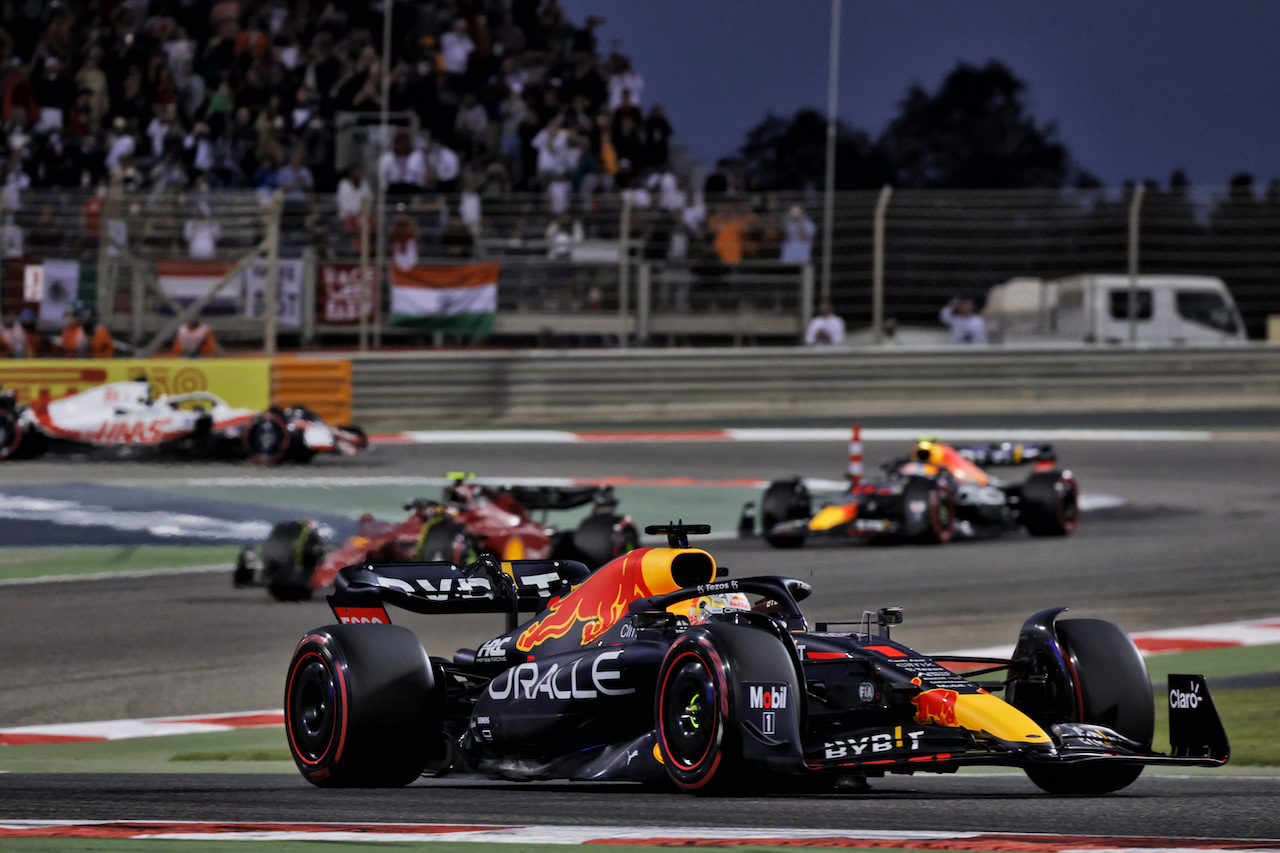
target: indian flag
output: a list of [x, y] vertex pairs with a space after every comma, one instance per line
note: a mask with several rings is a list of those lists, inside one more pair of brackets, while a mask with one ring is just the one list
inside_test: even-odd
[[418, 266], [406, 270], [392, 265], [392, 319], [394, 324], [428, 330], [471, 335], [486, 335], [492, 332], [497, 300], [498, 262], [456, 266]]

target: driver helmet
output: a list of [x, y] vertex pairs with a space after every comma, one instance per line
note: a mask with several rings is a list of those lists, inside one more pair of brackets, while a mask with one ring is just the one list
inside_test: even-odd
[[671, 612], [688, 619], [691, 625], [706, 624], [713, 615], [726, 612], [741, 611], [749, 611], [752, 607], [745, 593], [738, 592], [726, 594], [707, 595], [677, 603], [670, 608]]

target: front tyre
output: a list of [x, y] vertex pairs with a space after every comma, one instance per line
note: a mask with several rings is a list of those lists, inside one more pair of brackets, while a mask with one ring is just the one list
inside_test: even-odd
[[671, 780], [683, 791], [700, 795], [731, 795], [743, 793], [752, 780], [758, 785], [769, 776], [769, 769], [749, 762], [744, 741], [748, 718], [748, 700], [744, 693], [756, 682], [786, 689], [792, 697], [790, 714], [799, 715], [799, 682], [794, 663], [778, 636], [756, 627], [714, 622], [689, 629], [668, 651], [659, 672], [655, 694], [656, 733], [661, 758]]
[[[1062, 620], [1056, 623], [1057, 638], [1075, 674], [1077, 721], [1103, 725], [1150, 748], [1154, 731], [1154, 706], [1149, 676], [1144, 661], [1130, 637], [1112, 623], [1093, 619]], [[1096, 795], [1110, 793], [1128, 786], [1142, 774], [1143, 765], [1119, 765], [1108, 762], [1026, 768], [1030, 780], [1046, 792], [1055, 794]]]
[[427, 654], [413, 633], [401, 626], [363, 625], [332, 625], [310, 631], [301, 641], [288, 668], [285, 699], [286, 734], [294, 761], [305, 778], [318, 787], [395, 787], [407, 785], [420, 775], [442, 742], [442, 705]]
[[798, 477], [794, 479], [774, 481], [765, 492], [761, 502], [761, 522], [765, 540], [774, 548], [800, 548], [806, 539], [802, 532], [791, 535], [778, 535], [770, 532], [778, 525], [784, 522], [808, 519], [812, 514], [812, 500], [808, 489]]

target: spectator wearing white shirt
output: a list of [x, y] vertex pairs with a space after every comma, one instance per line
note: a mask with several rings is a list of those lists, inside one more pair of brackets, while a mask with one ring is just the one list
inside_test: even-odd
[[969, 345], [983, 345], [988, 342], [984, 318], [976, 312], [973, 300], [956, 296], [940, 312], [940, 319], [951, 328], [954, 343]]
[[452, 28], [441, 36], [440, 42], [442, 62], [449, 86], [455, 91], [461, 91], [467, 70], [470, 56], [475, 49], [475, 44], [468, 34], [468, 27], [465, 18], [457, 18], [453, 23]]
[[185, 225], [184, 235], [188, 242], [189, 256], [194, 259], [213, 259], [216, 255], [216, 245], [221, 233], [220, 225], [211, 217], [211, 209], [207, 202], [201, 201], [198, 205], [198, 216], [188, 220]]
[[811, 346], [834, 346], [843, 343], [845, 336], [845, 324], [842, 318], [834, 314], [831, 304], [824, 300], [820, 305], [819, 312], [811, 321], [805, 334], [805, 344]]
[[392, 150], [384, 153], [378, 162], [378, 178], [387, 193], [393, 195], [421, 192], [425, 188], [427, 177], [427, 162], [422, 152], [414, 148], [412, 139], [408, 131], [400, 131], [394, 138]]
[[457, 190], [461, 166], [458, 154], [451, 149], [433, 140], [425, 155], [429, 184], [434, 178], [434, 188], [440, 192], [450, 193]]
[[781, 261], [785, 263], [807, 263], [811, 260], [812, 244], [816, 230], [814, 222], [806, 216], [800, 205], [792, 205], [783, 221], [783, 240], [781, 248]]

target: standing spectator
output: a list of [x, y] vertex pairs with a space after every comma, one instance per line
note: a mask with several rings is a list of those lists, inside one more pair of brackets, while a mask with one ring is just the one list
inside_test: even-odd
[[446, 77], [446, 83], [452, 91], [459, 92], [463, 90], [470, 57], [476, 46], [468, 34], [467, 21], [460, 16], [454, 21], [450, 30], [444, 33], [440, 38], [441, 61]]
[[784, 218], [782, 226], [783, 238], [781, 249], [781, 260], [786, 263], [808, 263], [811, 259], [812, 245], [816, 229], [814, 222], [806, 215], [800, 205], [792, 205]]
[[179, 328], [175, 338], [172, 350], [174, 355], [184, 358], [195, 358], [212, 356], [220, 353], [221, 349], [216, 340], [210, 327], [196, 316], [190, 319], [187, 324]]
[[368, 182], [364, 177], [360, 164], [353, 164], [348, 168], [345, 176], [339, 181], [336, 198], [338, 216], [343, 232], [354, 236], [359, 234], [359, 217], [366, 199], [372, 202], [373, 192]]
[[839, 345], [845, 340], [845, 324], [842, 318], [834, 314], [831, 304], [824, 300], [820, 305], [818, 314], [813, 317], [806, 331], [805, 342], [808, 346]]
[[97, 322], [92, 313], [82, 308], [77, 308], [70, 321], [64, 328], [61, 335], [61, 347], [64, 358], [85, 358], [106, 359], [113, 358], [115, 353], [115, 342], [108, 330]]
[[982, 345], [988, 343], [984, 318], [976, 312], [973, 300], [956, 296], [940, 312], [941, 321], [950, 327], [954, 343], [973, 345]]
[[18, 320], [8, 331], [8, 343], [13, 358], [38, 358], [45, 357], [51, 354], [51, 348], [45, 338], [36, 331], [37, 316], [33, 309], [28, 308], [21, 311]]
[[489, 122], [488, 112], [472, 93], [468, 92], [462, 98], [455, 124], [455, 134], [460, 147], [469, 159], [477, 159], [488, 151]]
[[447, 193], [457, 192], [460, 169], [460, 161], [457, 153], [433, 139], [430, 143], [425, 154], [425, 160], [428, 172], [428, 184], [434, 184], [435, 189], [440, 192]]
[[413, 219], [406, 214], [398, 213], [392, 223], [389, 241], [389, 248], [394, 265], [400, 270], [409, 270], [416, 266], [419, 259], [417, 226]]
[[22, 210], [22, 192], [31, 186], [31, 176], [25, 171], [21, 150], [13, 150], [4, 179], [3, 191], [4, 209], [5, 213], [12, 215]]
[[[639, 106], [644, 86], [643, 78], [634, 69], [629, 58], [616, 54], [612, 57], [613, 71], [608, 80], [609, 96], [609, 106], [611, 110], [616, 110], [626, 102]], [[623, 97], [629, 94], [629, 98]]]
[[400, 131], [395, 134], [392, 150], [384, 153], [378, 162], [378, 179], [388, 195], [414, 194], [424, 191], [427, 178], [427, 164], [422, 152], [414, 148], [411, 135], [408, 131]]
[[212, 218], [210, 206], [206, 201], [199, 201], [197, 208], [197, 215], [186, 222], [184, 229], [184, 235], [188, 243], [188, 255], [194, 259], [211, 259], [216, 257], [216, 244], [221, 235], [220, 225]]
[[314, 186], [314, 178], [310, 170], [303, 162], [303, 151], [299, 148], [294, 148], [290, 153], [288, 163], [279, 170], [277, 179], [279, 188], [283, 190], [286, 203], [294, 205], [304, 205], [309, 199]]
[[673, 131], [661, 105], [654, 105], [650, 110], [644, 124], [644, 132], [646, 151], [646, 159], [649, 165], [656, 166], [663, 166], [670, 160], [670, 142]]

